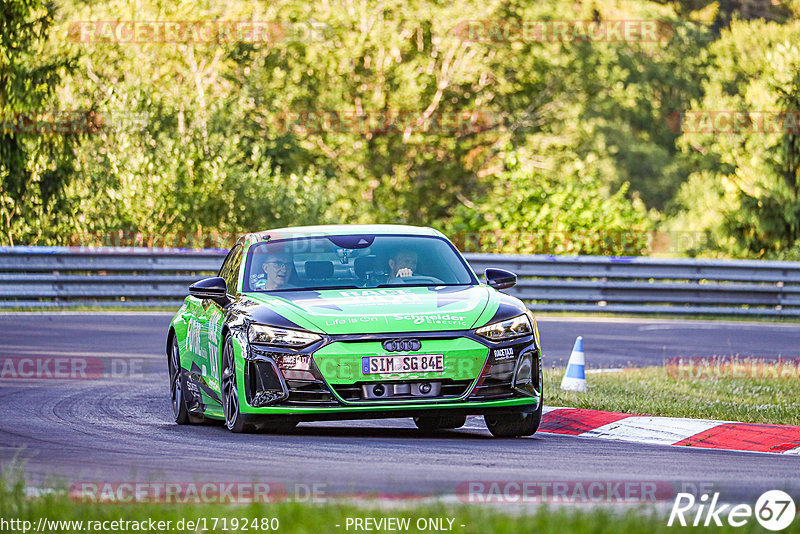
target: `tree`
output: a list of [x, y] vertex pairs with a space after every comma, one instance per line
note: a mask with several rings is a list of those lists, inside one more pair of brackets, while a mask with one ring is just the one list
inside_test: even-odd
[[642, 202], [636, 198], [630, 200], [626, 197], [627, 185], [610, 193], [601, 182], [599, 174], [584, 170], [564, 177], [562, 166], [557, 174], [530, 164], [527, 155], [510, 150], [505, 162], [506, 171], [493, 176], [493, 187], [485, 197], [477, 198], [471, 208], [466, 206], [459, 208], [449, 230], [461, 248], [471, 252], [480, 251], [514, 253], [619, 255], [642, 255], [649, 251], [652, 223]]
[[[5, 0], [0, 15], [0, 115], [3, 121], [0, 137], [0, 225], [4, 242], [11, 244], [18, 242], [33, 242], [44, 234], [57, 231], [69, 218], [64, 189], [74, 175], [74, 150], [80, 134], [73, 132], [42, 132], [24, 133], [34, 120], [44, 119], [44, 129], [49, 130], [61, 120], [58, 114], [54, 117], [48, 113], [55, 108], [54, 93], [64, 74], [75, 68], [75, 59], [44, 52], [45, 44], [55, 16], [55, 5], [41, 0]], [[73, 119], [76, 115], [67, 113], [67, 120]]]
[[[793, 127], [799, 110], [797, 77], [800, 70], [800, 22], [794, 21], [783, 25], [761, 21], [734, 21], [710, 47], [713, 62], [704, 86], [705, 97], [693, 104], [689, 112], [692, 119], [678, 143], [694, 170], [677, 195], [667, 226], [675, 230], [691, 228], [705, 235], [699, 248], [689, 249], [687, 253], [762, 258], [800, 258], [797, 240], [800, 209], [797, 199], [797, 130]], [[709, 119], [718, 111], [737, 114], [753, 122], [744, 122], [734, 130], [719, 131]], [[774, 118], [777, 128], [770, 126]]]
[[746, 252], [759, 256], [800, 258], [800, 124], [796, 123], [800, 115], [800, 72], [795, 72], [789, 83], [784, 87], [776, 87], [775, 91], [779, 96], [779, 102], [786, 113], [783, 132], [768, 162], [771, 172], [760, 180], [758, 189], [754, 193], [743, 188], [739, 190], [739, 207], [727, 214], [724, 226]]
[[[207, 42], [120, 42], [112, 33], [87, 34], [90, 42], [56, 41], [58, 46], [82, 49], [78, 67], [61, 78], [56, 100], [73, 109], [98, 109], [101, 116], [141, 115], [141, 125], [101, 128], [81, 141], [61, 183], [60, 203], [41, 216], [34, 209], [15, 215], [27, 243], [87, 242], [78, 237], [146, 233], [144, 244], [159, 244], [167, 236], [233, 233], [270, 226], [336, 222], [393, 222], [496, 231], [494, 220], [522, 232], [531, 225], [527, 218], [547, 215], [559, 231], [596, 233], [624, 231], [645, 232], [659, 214], [647, 208], [669, 206], [676, 190], [708, 179], [733, 165], [715, 146], [704, 158], [676, 143], [666, 118], [718, 91], [716, 83], [706, 83], [710, 61], [731, 77], [718, 85], [749, 84], [751, 63], [725, 51], [732, 41], [723, 33], [722, 44], [707, 44], [712, 35], [706, 27], [676, 13], [676, 5], [634, 0], [622, 4], [461, 0], [447, 3], [425, 0], [304, 3], [296, 0], [280, 0], [267, 4], [233, 0], [224, 5], [207, 0], [91, 2], [64, 0], [66, 14], [59, 21], [61, 34], [84, 38], [84, 32], [70, 32], [73, 21], [273, 21], [286, 31], [269, 42], [211, 40]], [[671, 31], [658, 42], [526, 39], [470, 38], [463, 23], [478, 20], [500, 27], [531, 21], [655, 21]], [[648, 247], [611, 244], [608, 253], [641, 253]], [[33, 202], [16, 202], [17, 210], [41, 204], [42, 191], [30, 190]], [[66, 137], [45, 141], [41, 136], [31, 141], [56, 148]], [[737, 155], [762, 154], [755, 144]], [[725, 201], [738, 204], [737, 195], [726, 195]], [[603, 253], [594, 237], [589, 248]], [[718, 213], [691, 208], [692, 214]], [[702, 198], [691, 189], [690, 202]]]

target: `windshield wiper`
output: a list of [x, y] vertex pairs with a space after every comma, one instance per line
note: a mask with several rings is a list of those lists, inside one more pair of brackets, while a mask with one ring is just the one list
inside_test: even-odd
[[423, 283], [401, 284], [395, 284], [386, 283], [375, 286], [369, 286], [369, 288], [386, 288], [409, 287], [443, 287], [462, 286], [473, 285], [471, 284], [454, 284], [432, 283]]
[[317, 290], [315, 291], [324, 290], [330, 290], [353, 289], [362, 289], [361, 287], [354, 285], [341, 285], [337, 286], [333, 286], [313, 287], [308, 287], [298, 288], [298, 290]]
[[286, 292], [309, 291], [331, 290], [348, 289], [363, 289], [358, 286], [352, 285], [341, 285], [339, 286], [315, 287], [299, 287], [291, 288], [269, 289], [263, 289], [253, 290], [253, 292]]

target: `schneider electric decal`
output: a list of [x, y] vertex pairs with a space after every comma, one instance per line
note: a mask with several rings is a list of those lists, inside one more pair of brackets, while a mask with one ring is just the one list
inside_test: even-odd
[[446, 313], [442, 314], [438, 313], [432, 314], [396, 314], [392, 316], [395, 321], [410, 321], [415, 325], [420, 325], [424, 324], [433, 325], [451, 325], [461, 327], [469, 327], [466, 323], [466, 316]]

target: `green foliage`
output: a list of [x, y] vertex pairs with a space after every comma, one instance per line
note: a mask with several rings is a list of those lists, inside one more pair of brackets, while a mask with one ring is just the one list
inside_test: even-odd
[[589, 172], [555, 176], [551, 173], [522, 162], [528, 160], [515, 152], [506, 161], [507, 170], [492, 177], [493, 186], [487, 195], [458, 208], [450, 231], [464, 250], [519, 253], [586, 254], [638, 255], [648, 252], [648, 231], [653, 228], [643, 203], [634, 197], [633, 201], [626, 199], [627, 183], [614, 193], [606, 192], [597, 173]]
[[[779, 146], [771, 160], [772, 173], [762, 178], [758, 193], [750, 193], [742, 189], [739, 193], [739, 208], [730, 212], [724, 224], [726, 229], [744, 249], [751, 253], [773, 257], [793, 249], [800, 252], [800, 168], [800, 132], [787, 129], [780, 135]], [[785, 88], [776, 87], [782, 109], [787, 112], [800, 112], [800, 73], [796, 73]]]
[[[689, 253], [709, 253], [728, 256], [799, 259], [800, 202], [798, 195], [797, 177], [800, 146], [796, 132], [788, 128], [781, 132], [765, 131], [726, 133], [710, 131], [684, 134], [678, 143], [696, 169], [678, 194], [668, 225], [674, 228], [691, 227], [709, 235], [708, 250], [690, 250]], [[800, 109], [800, 49], [796, 44], [800, 38], [800, 25], [797, 21], [784, 25], [754, 21], [749, 23], [734, 22], [711, 47], [714, 63], [705, 87], [706, 96], [691, 107], [700, 111], [726, 110], [753, 112], [755, 118], [783, 110], [796, 114]], [[754, 130], [765, 130], [755, 123]]]
[[[715, 254], [790, 256], [797, 224], [785, 173], [797, 140], [732, 140], [700, 134], [682, 135], [670, 129], [670, 116], [685, 108], [767, 107], [788, 84], [798, 35], [790, 7], [769, 8], [784, 24], [734, 20], [718, 39], [711, 22], [749, 9], [698, 2], [663, 3], [635, 0], [589, 3], [458, 0], [454, 3], [425, 1], [310, 4], [288, 0], [262, 5], [236, 0], [223, 5], [206, 0], [89, 2], [64, 0], [61, 10], [35, 0], [10, 0], [0, 32], [0, 106], [3, 113], [47, 109], [96, 110], [97, 127], [82, 135], [26, 135], [4, 132], [0, 150], [0, 224], [3, 244], [102, 244], [137, 235], [137, 243], [204, 245], [203, 236], [215, 236], [210, 244], [226, 246], [232, 234], [267, 227], [336, 222], [392, 222], [430, 225], [460, 234], [464, 247], [526, 252], [641, 254], [652, 252], [646, 236], [668, 214], [666, 229], [700, 231], [716, 244]], [[522, 22], [537, 20], [659, 20], [667, 33], [663, 41], [625, 41], [470, 40], [464, 29], [466, 21]], [[73, 24], [89, 20], [230, 21], [274, 21], [286, 31], [268, 42], [218, 41], [198, 43], [120, 42]], [[489, 237], [466, 243], [467, 235], [482, 232]], [[323, 121], [351, 120], [337, 127]]]
[[602, 168], [601, 180], [612, 189], [617, 189], [627, 182], [649, 207], [664, 209], [690, 173], [689, 162], [682, 158], [674, 143], [678, 135], [669, 128], [667, 118], [677, 110], [685, 109], [693, 100], [702, 97], [702, 82], [709, 60], [705, 48], [712, 39], [708, 27], [678, 18], [668, 10], [645, 4], [637, 10], [631, 9], [624, 15], [603, 5], [598, 13], [605, 19], [663, 20], [673, 33], [667, 42], [602, 42], [574, 45], [562, 51], [572, 59], [566, 75], [571, 103], [566, 117], [554, 126], [554, 131], [568, 141], [562, 149], [594, 168]]
[[33, 240], [48, 227], [64, 230], [63, 226], [70, 217], [70, 202], [62, 195], [64, 187], [74, 176], [74, 148], [77, 142], [77, 134], [43, 133], [20, 133], [19, 123], [24, 129], [44, 111], [52, 111], [52, 96], [63, 76], [75, 67], [74, 59], [55, 54], [43, 53], [44, 47], [55, 21], [56, 11], [53, 3], [40, 0], [4, 0], [0, 14], [0, 133], [0, 230], [3, 240], [11, 244]]

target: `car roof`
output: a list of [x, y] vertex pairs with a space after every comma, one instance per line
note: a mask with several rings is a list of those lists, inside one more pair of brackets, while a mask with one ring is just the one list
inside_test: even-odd
[[358, 234], [385, 235], [396, 234], [443, 237], [442, 233], [432, 228], [406, 225], [377, 224], [371, 225], [364, 225], [355, 224], [351, 225], [324, 225], [280, 228], [251, 233], [244, 237], [258, 241], [269, 239], [281, 239], [316, 236]]

